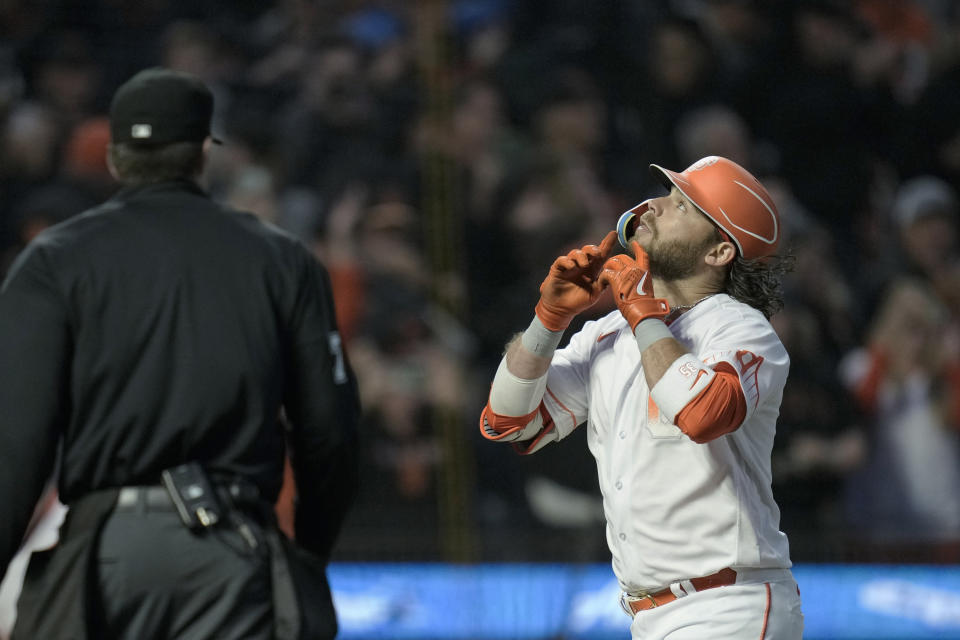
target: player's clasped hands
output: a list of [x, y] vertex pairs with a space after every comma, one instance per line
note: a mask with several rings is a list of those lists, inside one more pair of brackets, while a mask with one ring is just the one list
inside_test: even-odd
[[669, 313], [669, 306], [665, 300], [654, 297], [653, 283], [649, 275], [649, 258], [637, 241], [630, 242], [634, 258], [627, 255], [612, 255], [617, 241], [616, 231], [610, 231], [600, 245], [586, 245], [556, 259], [540, 288], [541, 297], [536, 307], [536, 313], [545, 327], [553, 331], [562, 331], [567, 327], [574, 316], [593, 305], [606, 287], [611, 286], [618, 307], [633, 329], [641, 320], [652, 317], [662, 318]]

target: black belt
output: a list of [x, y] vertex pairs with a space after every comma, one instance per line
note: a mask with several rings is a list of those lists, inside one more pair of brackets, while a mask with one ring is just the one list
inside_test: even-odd
[[126, 486], [119, 489], [115, 511], [132, 510], [143, 507], [148, 509], [165, 510], [174, 510], [174, 506], [165, 488], [161, 486]]
[[[168, 511], [175, 510], [175, 506], [170, 497], [165, 487], [158, 485], [141, 485], [120, 487], [115, 509], [117, 511], [126, 511], [139, 509]], [[240, 482], [233, 481], [224, 483], [217, 483], [216, 488], [221, 497], [234, 505], [241, 507], [258, 505], [261, 501], [259, 491], [256, 486], [248, 482]]]

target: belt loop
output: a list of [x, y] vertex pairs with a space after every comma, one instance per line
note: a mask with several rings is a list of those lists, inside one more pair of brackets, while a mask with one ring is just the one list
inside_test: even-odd
[[147, 491], [142, 487], [135, 487], [136, 495], [136, 513], [139, 515], [145, 515], [149, 510], [147, 495]]

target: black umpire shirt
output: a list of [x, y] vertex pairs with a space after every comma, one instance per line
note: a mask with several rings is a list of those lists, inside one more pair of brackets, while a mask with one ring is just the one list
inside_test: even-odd
[[0, 575], [15, 554], [36, 503], [52, 471], [61, 438], [60, 498], [66, 503], [94, 490], [127, 485], [158, 484], [161, 470], [195, 459], [214, 471], [240, 474], [257, 484], [265, 500], [275, 500], [282, 482], [285, 433], [278, 415], [282, 406], [291, 427], [289, 437], [298, 489], [297, 532], [300, 543], [325, 556], [355, 493], [357, 478], [355, 431], [358, 414], [355, 382], [339, 343], [326, 271], [299, 241], [250, 215], [215, 204], [193, 182], [177, 181], [123, 189], [106, 203], [43, 232], [15, 261], [0, 292]]

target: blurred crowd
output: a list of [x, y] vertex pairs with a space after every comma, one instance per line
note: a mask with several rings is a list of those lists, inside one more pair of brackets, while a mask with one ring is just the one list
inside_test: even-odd
[[[205, 185], [215, 198], [257, 214], [301, 237], [330, 268], [341, 328], [360, 381], [364, 412], [363, 488], [337, 552], [342, 560], [499, 559], [607, 560], [596, 473], [581, 433], [528, 459], [483, 442], [475, 426], [505, 342], [531, 319], [539, 284], [556, 255], [602, 238], [625, 209], [662, 190], [646, 171], [652, 161], [678, 171], [704, 155], [724, 155], [751, 169], [776, 197], [784, 229], [783, 250], [796, 256], [784, 310], [773, 321], [792, 358], [774, 452], [773, 483], [796, 561], [960, 561], [960, 116], [960, 5], [950, 0], [198, 0], [14, 0], [0, 3], [0, 273], [36, 233], [107, 198], [117, 189], [104, 163], [109, 98], [118, 85], [142, 67], [161, 65], [197, 74], [215, 91], [215, 131], [225, 144], [215, 149]], [[587, 316], [598, 317], [614, 307], [605, 298]]]

